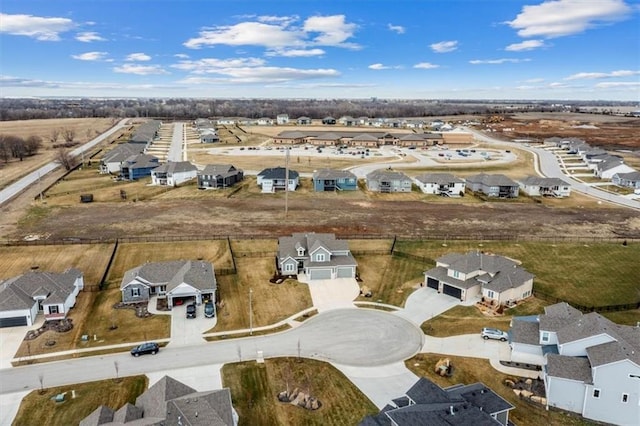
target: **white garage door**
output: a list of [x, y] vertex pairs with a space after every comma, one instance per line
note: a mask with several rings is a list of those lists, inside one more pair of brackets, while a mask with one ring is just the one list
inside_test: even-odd
[[350, 278], [354, 277], [353, 268], [349, 267], [344, 267], [342, 268], [338, 268], [337, 271], [337, 277], [340, 278]]
[[322, 279], [331, 279], [331, 270], [329, 269], [320, 269], [316, 270], [310, 270], [310, 278], [311, 280]]

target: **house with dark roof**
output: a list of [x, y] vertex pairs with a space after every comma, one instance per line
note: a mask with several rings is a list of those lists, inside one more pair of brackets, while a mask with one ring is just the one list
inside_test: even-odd
[[131, 156], [124, 161], [121, 166], [120, 177], [125, 180], [137, 180], [151, 175], [151, 171], [160, 165], [158, 157], [146, 154], [137, 154]]
[[298, 125], [309, 125], [312, 123], [312, 119], [309, 117], [305, 116], [301, 116], [297, 118], [296, 123]]
[[308, 137], [307, 142], [315, 146], [336, 146], [341, 144], [341, 136], [335, 133], [331, 132], [324, 132], [316, 136]]
[[141, 144], [145, 147], [148, 147], [154, 139], [158, 136], [158, 132], [162, 124], [162, 122], [158, 120], [150, 120], [141, 124], [134, 132], [130, 138], [129, 143], [136, 143]]
[[203, 170], [197, 172], [197, 183], [199, 189], [221, 189], [230, 187], [243, 180], [243, 170], [235, 168], [232, 164], [211, 164], [206, 166]]
[[357, 179], [356, 175], [346, 170], [326, 169], [321, 169], [314, 172], [312, 178], [314, 191], [318, 192], [331, 191], [346, 191], [357, 190]]
[[424, 194], [438, 195], [450, 197], [456, 197], [463, 196], [465, 191], [466, 183], [464, 179], [456, 177], [449, 173], [425, 173], [415, 177], [415, 182]]
[[366, 175], [366, 181], [367, 189], [374, 192], [388, 193], [395, 192], [411, 192], [413, 180], [403, 173], [395, 171], [378, 169], [373, 171]]
[[595, 173], [596, 176], [602, 179], [611, 179], [615, 174], [624, 173], [630, 173], [636, 170], [625, 164], [623, 159], [617, 156], [610, 155], [602, 161], [596, 164]]
[[513, 303], [531, 296], [534, 276], [523, 268], [516, 262], [506, 257], [478, 252], [469, 252], [466, 254], [450, 253], [436, 259], [436, 267], [424, 272], [424, 286], [459, 299], [463, 301], [470, 300], [475, 297], [481, 297], [498, 305]]
[[395, 399], [385, 406], [379, 414], [367, 417], [360, 422], [358, 426], [416, 426], [420, 425], [451, 426], [487, 426], [510, 425], [509, 418], [509, 412], [515, 407], [498, 395], [484, 384], [478, 383], [467, 385], [459, 384], [443, 389], [423, 376], [402, 396]]
[[530, 349], [536, 345], [533, 335], [537, 335], [537, 355], [543, 365], [543, 375], [548, 406], [575, 412], [588, 419], [619, 425], [636, 425], [640, 416], [640, 327], [617, 324], [595, 312], [585, 314], [563, 302], [545, 307], [545, 311], [523, 329], [520, 318], [514, 318], [511, 334], [512, 359], [522, 356], [522, 352], [528, 349], [517, 343], [528, 339]]
[[510, 198], [514, 198], [518, 197], [519, 191], [519, 186], [517, 182], [515, 182], [503, 174], [489, 174], [481, 173], [466, 178], [466, 184], [467, 188], [474, 192], [482, 193], [490, 197]]
[[570, 184], [561, 179], [550, 177], [527, 176], [519, 181], [520, 187], [523, 191], [525, 193], [530, 196], [550, 196], [558, 198], [562, 198], [570, 196], [571, 188]]
[[135, 405], [128, 403], [116, 411], [106, 406], [100, 406], [80, 422], [79, 426], [114, 426], [129, 425], [133, 426], [154, 425], [229, 426], [236, 426], [239, 418], [232, 405], [231, 394], [229, 388], [200, 392], [168, 376], [165, 376], [136, 399]]
[[182, 161], [176, 162], [170, 161], [152, 170], [151, 171], [152, 184], [155, 185], [175, 187], [196, 177], [198, 171], [197, 167], [188, 161]]
[[0, 282], [0, 328], [18, 326], [30, 326], [34, 324], [37, 315], [42, 313], [46, 321], [64, 319], [75, 304], [77, 295], [84, 287], [83, 273], [76, 269], [69, 269], [62, 273], [32, 271]]
[[295, 191], [299, 184], [299, 173], [294, 170], [288, 170], [283, 167], [276, 167], [274, 168], [268, 168], [261, 171], [257, 176], [257, 183], [261, 188], [263, 193], [273, 193], [279, 190]]
[[634, 189], [640, 189], [640, 172], [636, 171], [625, 173], [617, 173], [612, 176], [612, 183], [619, 186], [626, 187]]
[[212, 300], [215, 304], [217, 285], [213, 265], [209, 262], [203, 261], [180, 260], [148, 263], [126, 271], [120, 285], [122, 296], [122, 302], [129, 303], [147, 302], [154, 295], [167, 298], [168, 306], [172, 307], [180, 301], [194, 301], [199, 305], [205, 300]]
[[322, 233], [295, 233], [289, 237], [280, 237], [278, 243], [277, 264], [279, 272], [283, 275], [305, 274], [306, 278], [310, 280], [344, 278], [355, 278], [357, 263], [349, 250], [347, 240], [337, 240], [334, 234]]
[[104, 174], [109, 173], [116, 174], [120, 172], [122, 163], [132, 156], [143, 153], [145, 147], [143, 144], [129, 143], [122, 143], [104, 154], [100, 161], [100, 173]]

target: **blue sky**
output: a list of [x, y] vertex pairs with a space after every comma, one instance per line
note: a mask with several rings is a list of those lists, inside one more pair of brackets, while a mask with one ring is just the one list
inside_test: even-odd
[[212, 0], [127, 0], [1, 0], [0, 7], [0, 96], [281, 98], [508, 99], [625, 100], [640, 101], [640, 0], [451, 0], [447, 1], [373, 0], [276, 1]]

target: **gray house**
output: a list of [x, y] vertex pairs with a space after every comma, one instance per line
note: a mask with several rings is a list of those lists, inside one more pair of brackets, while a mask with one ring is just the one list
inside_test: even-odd
[[366, 175], [366, 180], [367, 188], [371, 191], [384, 193], [399, 192], [411, 192], [412, 188], [412, 179], [403, 173], [389, 170], [376, 170]]
[[134, 426], [149, 425], [194, 425], [233, 426], [237, 424], [238, 418], [232, 405], [231, 394], [229, 388], [200, 392], [168, 376], [164, 376], [136, 399], [135, 405], [128, 403], [115, 411], [106, 406], [100, 406], [80, 422], [79, 426], [120, 425], [130, 425]]
[[474, 192], [482, 193], [490, 197], [510, 198], [514, 198], [518, 197], [519, 191], [519, 184], [506, 176], [501, 174], [487, 174], [482, 173], [466, 178], [467, 188]]
[[357, 179], [356, 175], [346, 170], [326, 169], [320, 169], [313, 173], [313, 183], [314, 191], [320, 192], [327, 191], [357, 190]]
[[482, 383], [467, 385], [458, 384], [447, 388], [442, 388], [426, 378], [422, 377], [403, 395], [393, 400], [383, 408], [379, 414], [366, 417], [358, 426], [411, 426], [422, 425], [455, 426], [465, 426], [472, 425], [476, 426], [509, 425], [509, 412], [515, 407], [498, 395], [491, 389]]
[[182, 301], [195, 301], [198, 305], [204, 300], [216, 301], [216, 294], [217, 286], [212, 263], [204, 261], [190, 261], [180, 260], [161, 262], [147, 263], [127, 271], [121, 282], [122, 302], [127, 303], [147, 302], [153, 294], [167, 298], [169, 308]]
[[213, 164], [205, 166], [203, 170], [197, 173], [198, 189], [206, 189], [227, 188], [243, 180], [243, 170], [237, 169], [232, 164]]
[[632, 188], [635, 189], [640, 189], [640, 172], [636, 171], [626, 173], [617, 173], [612, 176], [612, 183], [619, 186]]
[[344, 240], [337, 240], [334, 234], [322, 233], [296, 233], [289, 237], [280, 237], [278, 243], [277, 265], [280, 273], [286, 275], [305, 274], [309, 280], [343, 278], [355, 278], [357, 264], [348, 247], [348, 242]]
[[182, 161], [176, 162], [170, 161], [152, 170], [151, 175], [153, 185], [168, 186], [174, 187], [195, 178], [197, 174], [197, 167], [188, 161]]
[[104, 174], [108, 173], [112, 173], [116, 174], [120, 172], [121, 166], [126, 160], [132, 156], [143, 153], [145, 147], [143, 144], [133, 143], [124, 143], [117, 146], [108, 152], [104, 154], [100, 161], [100, 173]]
[[62, 273], [31, 271], [25, 274], [0, 282], [0, 328], [16, 326], [29, 326], [33, 325], [38, 314], [42, 312], [46, 321], [64, 319], [75, 304], [77, 295], [84, 288], [83, 273], [76, 269], [69, 269]]
[[521, 189], [529, 196], [550, 196], [560, 198], [562, 198], [570, 196], [571, 188], [570, 184], [558, 178], [531, 176], [527, 176], [519, 181]]

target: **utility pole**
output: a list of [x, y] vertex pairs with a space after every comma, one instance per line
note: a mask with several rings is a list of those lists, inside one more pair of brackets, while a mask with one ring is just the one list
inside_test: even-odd
[[39, 171], [38, 174], [38, 183], [39, 193], [41, 204], [43, 201], [43, 196], [41, 182], [41, 176]]
[[290, 151], [288, 146], [286, 150], [285, 163], [285, 212], [284, 216], [286, 220], [288, 213], [288, 197], [289, 175], [289, 161]]
[[250, 335], [252, 335], [253, 323], [252, 316], [253, 318], [252, 309], [252, 290], [250, 287], [249, 294], [249, 319], [250, 331]]

